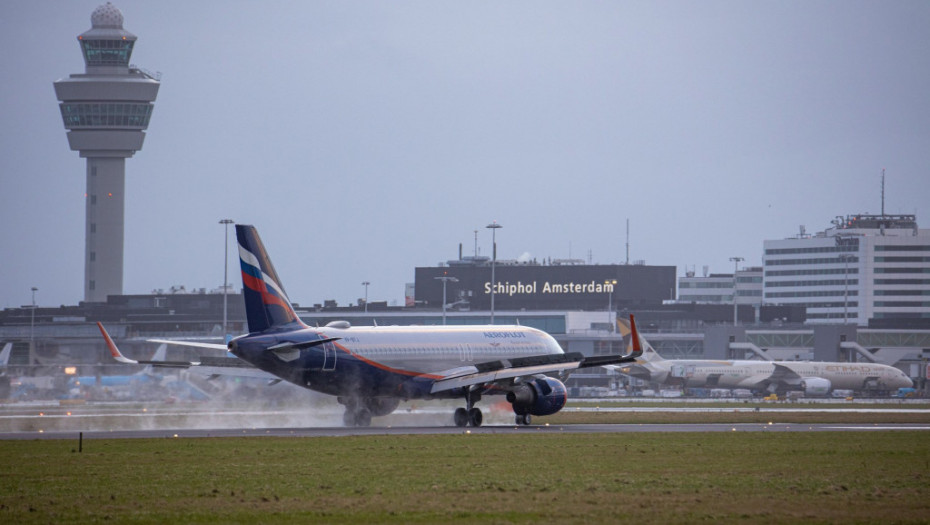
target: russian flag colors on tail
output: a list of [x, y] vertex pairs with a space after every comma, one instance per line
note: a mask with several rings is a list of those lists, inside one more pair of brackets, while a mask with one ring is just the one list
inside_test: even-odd
[[285, 326], [292, 328], [303, 325], [294, 311], [262, 242], [255, 228], [249, 225], [236, 225], [236, 233], [238, 242], [244, 294], [249, 332], [254, 333]]

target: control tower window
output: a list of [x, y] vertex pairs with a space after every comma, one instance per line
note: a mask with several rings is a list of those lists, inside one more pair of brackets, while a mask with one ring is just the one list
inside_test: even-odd
[[87, 66], [128, 66], [134, 42], [131, 40], [81, 40], [82, 48]]
[[65, 129], [69, 129], [95, 127], [144, 129], [148, 126], [153, 108], [153, 104], [145, 103], [62, 103], [60, 106]]

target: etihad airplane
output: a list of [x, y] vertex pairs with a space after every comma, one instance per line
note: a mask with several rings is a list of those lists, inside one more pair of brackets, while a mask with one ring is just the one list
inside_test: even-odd
[[[383, 416], [395, 411], [401, 400], [452, 398], [463, 399], [465, 406], [456, 409], [452, 418], [456, 426], [481, 426], [484, 414], [475, 405], [484, 395], [503, 395], [513, 408], [517, 425], [530, 425], [532, 416], [552, 415], [565, 407], [568, 392], [563, 382], [574, 369], [633, 362], [642, 352], [632, 315], [630, 321], [632, 335], [630, 354], [588, 357], [578, 353], [566, 353], [550, 335], [534, 328], [512, 325], [351, 327], [347, 321], [332, 322], [324, 327], [310, 327], [299, 320], [254, 226], [236, 225], [249, 334], [234, 338], [226, 345], [190, 344], [196, 346], [227, 349], [236, 357], [275, 377], [309, 389], [335, 396], [345, 408], [344, 423], [348, 426], [369, 426], [373, 416]], [[97, 323], [114, 358], [122, 363], [157, 364], [150, 361], [136, 361], [124, 357], [101, 324]], [[215, 358], [198, 362], [163, 362], [165, 366], [193, 367], [218, 364]]]
[[[886, 365], [874, 363], [729, 360], [665, 360], [644, 339], [641, 343], [643, 352], [634, 364], [614, 367], [622, 373], [659, 384], [679, 385], [684, 388], [706, 388], [745, 389], [781, 394], [790, 390], [801, 391], [808, 396], [823, 396], [834, 390], [876, 390], [891, 391], [903, 387], [913, 387], [913, 382], [900, 369]], [[621, 333], [630, 332], [628, 328], [618, 321]]]

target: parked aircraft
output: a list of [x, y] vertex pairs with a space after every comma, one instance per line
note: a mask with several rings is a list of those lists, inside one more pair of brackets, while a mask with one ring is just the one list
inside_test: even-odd
[[[731, 360], [690, 360], [664, 359], [643, 339], [643, 354], [634, 364], [617, 367], [623, 373], [652, 382], [689, 388], [712, 388], [745, 389], [775, 393], [783, 393], [789, 390], [799, 390], [810, 396], [827, 395], [832, 389], [892, 391], [902, 387], [911, 387], [914, 383], [900, 369], [878, 363]], [[630, 330], [618, 322], [622, 334]]]
[[[249, 334], [233, 338], [227, 345], [231, 354], [263, 371], [300, 386], [335, 396], [345, 406], [344, 423], [348, 426], [369, 426], [372, 417], [391, 414], [403, 399], [463, 398], [466, 406], [455, 409], [453, 420], [458, 427], [482, 425], [483, 413], [475, 405], [484, 395], [503, 395], [512, 406], [517, 424], [530, 425], [531, 417], [554, 414], [563, 408], [568, 398], [564, 380], [574, 369], [631, 362], [642, 354], [632, 315], [629, 319], [633, 335], [630, 354], [586, 357], [579, 353], [566, 353], [550, 335], [534, 328], [512, 325], [351, 327], [347, 321], [334, 322], [316, 329], [299, 320], [254, 226], [236, 225]], [[98, 324], [114, 359], [126, 363], [149, 363], [124, 358], [105, 330]], [[202, 362], [172, 362], [168, 366], [203, 366]]]
[[[6, 343], [0, 351], [0, 367], [5, 368], [8, 364], [11, 353], [12, 347], [12, 343]], [[2, 371], [5, 373], [5, 370]]]
[[[69, 388], [87, 387], [125, 387], [144, 384], [159, 383], [164, 376], [160, 373], [155, 372], [152, 365], [148, 365], [140, 371], [130, 375], [111, 375], [89, 376], [72, 376], [68, 381]], [[152, 358], [152, 362], [163, 362], [166, 356], [167, 346], [163, 344], [158, 347]]]

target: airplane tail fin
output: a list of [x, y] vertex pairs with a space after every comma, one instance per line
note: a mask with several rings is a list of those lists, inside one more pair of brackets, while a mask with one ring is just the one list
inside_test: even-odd
[[631, 346], [634, 352], [639, 348], [642, 354], [640, 360], [648, 362], [658, 362], [664, 360], [649, 343], [646, 339], [641, 336], [636, 329], [635, 324], [631, 316], [629, 326], [626, 322], [619, 319], [617, 320], [618, 332], [624, 336], [631, 335]]
[[241, 271], [249, 332], [254, 333], [289, 325], [303, 325], [293, 309], [256, 229], [252, 226], [236, 224], [236, 232], [239, 248]]

